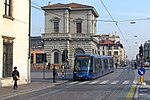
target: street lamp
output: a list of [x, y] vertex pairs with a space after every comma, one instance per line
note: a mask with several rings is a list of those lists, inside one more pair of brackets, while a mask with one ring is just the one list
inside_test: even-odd
[[28, 49], [28, 60], [27, 73], [28, 83], [32, 82], [31, 81], [31, 72], [30, 74], [31, 70], [30, 65], [31, 67], [30, 63], [31, 59], [31, 54], [30, 50], [31, 44], [30, 45], [31, 41], [31, 0], [29, 0], [29, 27], [28, 40], [29, 44]]
[[135, 24], [136, 22], [135, 21], [131, 21], [130, 24]]

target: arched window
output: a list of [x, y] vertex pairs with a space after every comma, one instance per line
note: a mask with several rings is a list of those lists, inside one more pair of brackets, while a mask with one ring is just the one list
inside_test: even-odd
[[86, 52], [84, 50], [80, 48], [76, 48], [75, 50], [75, 54], [73, 55], [80, 54], [84, 54]]
[[59, 64], [59, 53], [58, 52], [54, 52], [54, 64]]

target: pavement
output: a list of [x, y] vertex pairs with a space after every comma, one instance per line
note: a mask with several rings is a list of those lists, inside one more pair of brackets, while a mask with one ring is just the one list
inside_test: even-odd
[[[69, 81], [67, 80], [63, 80], [59, 79], [55, 82], [57, 83], [53, 83], [52, 78], [44, 78], [46, 79], [40, 78], [33, 78], [31, 83], [22, 85], [19, 85], [17, 89], [15, 89], [14, 91], [13, 86], [7, 87], [0, 87], [0, 100], [2, 100], [15, 96], [23, 94], [28, 93], [35, 91], [41, 90], [47, 88], [52, 87], [59, 84], [62, 84]], [[147, 84], [137, 84], [136, 87], [134, 96], [134, 100], [150, 100], [150, 76], [149, 78], [150, 74], [150, 69], [148, 71], [147, 69], [145, 75], [144, 79], [144, 82]], [[135, 80], [139, 81], [139, 75], [137, 74], [137, 70], [135, 70]]]
[[144, 77], [143, 82], [139, 82], [142, 81], [140, 79], [140, 75], [138, 75], [138, 69], [133, 71], [136, 73], [135, 74], [135, 79], [137, 82], [137, 83], [134, 96], [134, 100], [150, 100], [150, 69], [149, 68], [145, 68], [146, 70]]
[[33, 81], [28, 84], [26, 84], [18, 85], [18, 88], [17, 89], [13, 89], [13, 86], [5, 87], [0, 87], [0, 100], [2, 100], [15, 96], [23, 94], [28, 93], [35, 91], [41, 90], [44, 89], [55, 86], [55, 85], [62, 84], [66, 82], [68, 82], [68, 80], [62, 80], [60, 79], [56, 80], [55, 84], [52, 80], [52, 78], [44, 78], [46, 79], [40, 78], [32, 78], [34, 79], [30, 79]]

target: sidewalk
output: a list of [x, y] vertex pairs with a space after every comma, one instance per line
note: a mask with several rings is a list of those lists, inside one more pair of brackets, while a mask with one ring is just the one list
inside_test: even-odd
[[33, 81], [31, 83], [22, 85], [18, 85], [18, 87], [15, 91], [13, 88], [13, 86], [9, 87], [2, 87], [4, 88], [0, 87], [0, 100], [7, 99], [9, 97], [20, 95], [25, 93], [29, 93], [35, 91], [36, 91], [50, 87], [60, 84], [65, 83], [63, 82], [67, 82], [67, 80], [56, 80], [56, 83], [53, 83], [52, 80], [48, 79], [44, 79], [41, 78], [37, 79], [32, 79]]
[[[136, 87], [135, 96], [135, 100], [150, 100], [150, 76], [149, 78], [150, 74], [150, 69], [147, 69], [145, 74], [144, 77], [144, 83], [145, 83], [147, 84], [142, 84], [138, 83]], [[141, 76], [137, 74], [138, 72], [137, 71], [139, 70], [135, 70], [135, 81], [136, 79], [139, 83], [140, 77]]]

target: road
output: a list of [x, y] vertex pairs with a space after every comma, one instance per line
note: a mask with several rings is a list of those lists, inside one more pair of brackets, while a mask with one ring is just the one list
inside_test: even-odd
[[[120, 68], [115, 70], [114, 72], [99, 78], [94, 80], [82, 81], [73, 81], [72, 78], [72, 73], [71, 71], [67, 71], [67, 75], [66, 78], [68, 81], [62, 84], [57, 85], [52, 87], [36, 91], [26, 93], [15, 96], [12, 98], [6, 100], [125, 100], [132, 86], [137, 83], [134, 80], [135, 74], [134, 70], [131, 69], [127, 67], [123, 68]], [[39, 80], [37, 79], [39, 78], [43, 78], [43, 72], [35, 71], [34, 71], [31, 73], [32, 77], [33, 81]], [[51, 79], [51, 71], [47, 71], [46, 70], [45, 75], [46, 80], [47, 78]], [[60, 77], [57, 79], [61, 79], [61, 74]]]

